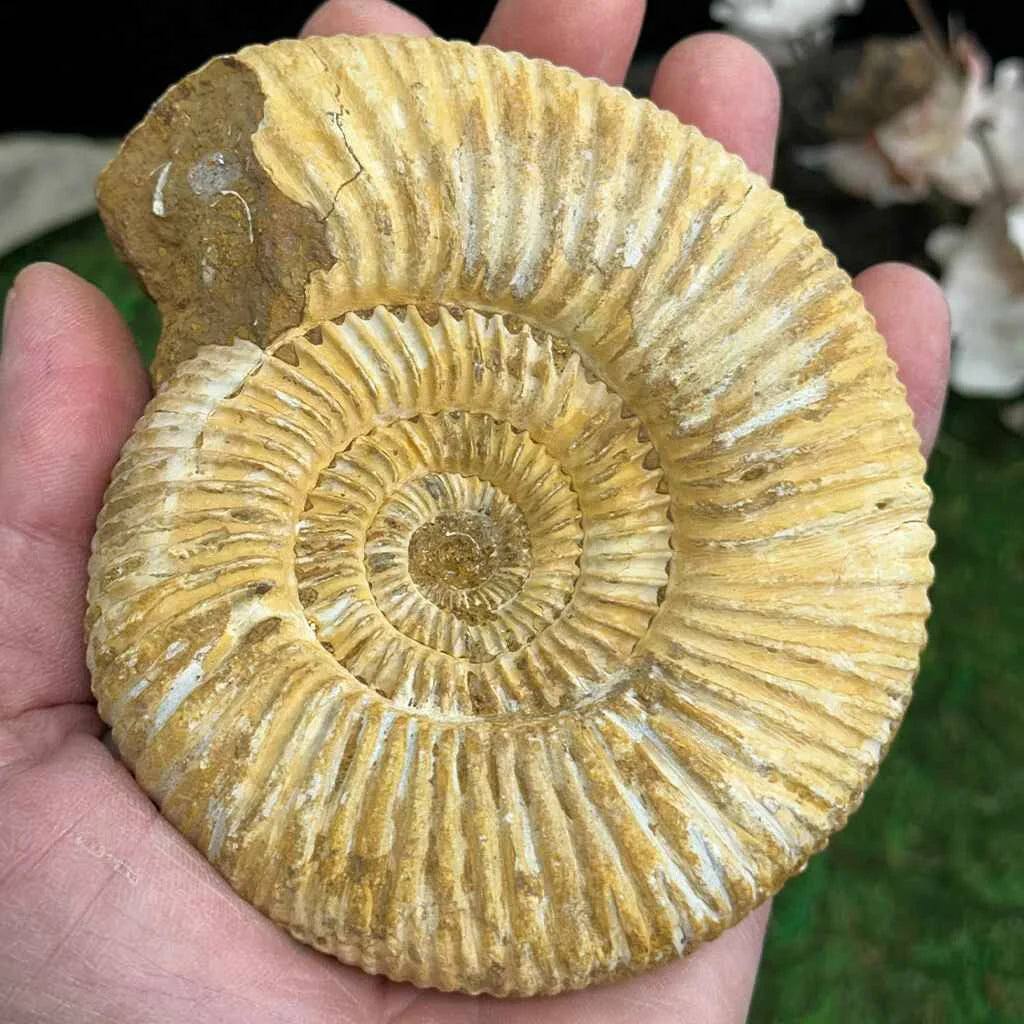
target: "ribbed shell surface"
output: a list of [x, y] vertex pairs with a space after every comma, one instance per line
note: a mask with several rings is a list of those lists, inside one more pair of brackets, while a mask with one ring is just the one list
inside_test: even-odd
[[[162, 232], [181, 203], [227, 217], [269, 292], [286, 293], [303, 267], [291, 321], [263, 336], [263, 320], [223, 337], [203, 333], [233, 296], [216, 292], [216, 237], [181, 251], [192, 291], [162, 297], [159, 257], [136, 260], [166, 319], [156, 373], [164, 382], [122, 452], [99, 521], [89, 570], [89, 657], [100, 711], [140, 784], [243, 897], [305, 941], [363, 969], [437, 988], [521, 995], [581, 987], [673, 959], [735, 923], [797, 871], [860, 802], [909, 700], [928, 612], [929, 497], [910, 413], [884, 346], [850, 281], [778, 195], [715, 144], [645, 101], [540, 61], [439, 40], [334, 37], [248, 48], [222, 66], [258, 80], [262, 109], [242, 159], [230, 131], [206, 163], [161, 167], [145, 187]], [[318, 240], [301, 258], [272, 232], [266, 189], [312, 215]]]

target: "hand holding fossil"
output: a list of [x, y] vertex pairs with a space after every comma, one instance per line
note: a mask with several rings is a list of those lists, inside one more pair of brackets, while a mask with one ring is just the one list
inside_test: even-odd
[[[113, 1019], [138, 1020], [140, 1006], [159, 1019], [241, 1020], [398, 1019], [428, 1012], [452, 1022], [479, 1010], [469, 999], [381, 983], [299, 947], [254, 910], [239, 902], [208, 866], [149, 805], [126, 772], [95, 739], [101, 725], [91, 705], [80, 640], [86, 548], [109, 469], [146, 396], [144, 378], [126, 334], [110, 307], [94, 290], [54, 267], [35, 267], [20, 277], [12, 294], [0, 373], [0, 415], [7, 442], [1, 464], [5, 601], [0, 622], [5, 653], [4, 726], [0, 741], [4, 842], [16, 852], [4, 884], [4, 934], [21, 937], [2, 965], [15, 1020], [47, 1013], [52, 1020], [78, 1019], [87, 1008]], [[691, 958], [611, 987], [521, 1005], [483, 1002], [479, 1011], [504, 1020], [621, 1019], [631, 1005], [655, 1003], [663, 1019], [739, 1020], [746, 1010], [764, 918], [756, 913]], [[713, 36], [686, 41], [666, 56], [654, 88], [654, 100], [738, 152], [756, 169], [769, 171], [775, 113], [770, 73], [751, 51], [732, 40]], [[934, 435], [941, 399], [947, 340], [943, 304], [926, 278], [907, 268], [889, 266], [868, 271], [858, 282], [897, 362], [926, 444]], [[540, 17], [540, 4], [503, 3], [496, 14], [487, 39], [615, 80], [623, 74], [639, 18], [637, 4], [609, 3], [595, 17], [593, 5], [563, 4], [557, 17]], [[385, 4], [332, 4], [318, 12], [314, 31], [421, 31], [407, 16]], [[473, 537], [478, 562], [489, 557], [489, 545]], [[197, 988], [209, 994], [200, 1007], [193, 1004]], [[101, 940], [106, 948], [98, 959], [90, 953]]]

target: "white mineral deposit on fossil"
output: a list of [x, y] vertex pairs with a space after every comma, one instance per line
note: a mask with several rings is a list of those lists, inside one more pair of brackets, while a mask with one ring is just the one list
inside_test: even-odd
[[164, 329], [153, 373], [159, 389], [122, 452], [98, 524], [90, 566], [88, 650], [99, 709], [139, 783], [240, 894], [298, 938], [363, 969], [427, 986], [500, 995], [550, 993], [612, 979], [681, 956], [742, 918], [799, 870], [858, 805], [905, 711], [923, 643], [930, 569], [929, 495], [910, 411], [883, 342], [848, 279], [782, 198], [719, 146], [647, 102], [544, 62], [439, 39], [338, 37], [255, 46], [211, 62], [164, 95], [101, 178], [100, 207], [112, 237], [160, 306]]

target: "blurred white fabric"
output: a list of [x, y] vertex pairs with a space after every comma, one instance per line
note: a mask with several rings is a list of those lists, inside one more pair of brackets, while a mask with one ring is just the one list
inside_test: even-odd
[[50, 230], [86, 214], [95, 208], [94, 188], [99, 171], [113, 156], [119, 144], [117, 140], [95, 139], [70, 135], [32, 134], [0, 134], [0, 255]]

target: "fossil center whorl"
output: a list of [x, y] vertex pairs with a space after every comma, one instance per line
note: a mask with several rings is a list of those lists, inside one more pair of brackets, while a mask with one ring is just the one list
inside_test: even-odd
[[[670, 560], [668, 500], [650, 438], [607, 385], [588, 379], [577, 358], [518, 324], [511, 331], [501, 317], [444, 309], [433, 326], [412, 306], [405, 310], [342, 318], [347, 334], [343, 347], [334, 322], [318, 326], [294, 349], [301, 373], [304, 353], [350, 360], [359, 351], [359, 372], [374, 412], [364, 428], [343, 428], [341, 444], [306, 496], [296, 535], [295, 578], [305, 613], [323, 647], [360, 681], [399, 705], [486, 716], [555, 710], [600, 693], [626, 669], [664, 594]], [[401, 381], [405, 394], [388, 395]], [[417, 379], [404, 382], [411, 366]]]
[[[490, 598], [486, 590], [497, 569], [510, 568], [520, 578], [524, 576], [529, 557], [528, 538], [524, 535], [518, 548], [508, 539], [502, 537], [493, 519], [484, 512], [464, 511], [439, 514], [435, 520], [418, 528], [409, 542], [409, 575], [422, 592], [430, 593], [435, 603], [449, 606], [463, 603], [452, 591], [471, 591], [479, 595], [486, 611], [492, 611], [505, 595]], [[473, 605], [467, 595], [465, 608], [466, 618], [473, 613]], [[504, 559], [499, 558], [499, 551], [506, 555]]]

